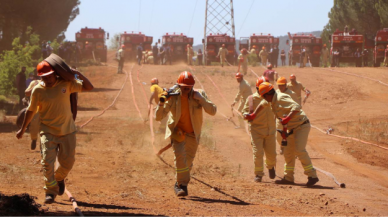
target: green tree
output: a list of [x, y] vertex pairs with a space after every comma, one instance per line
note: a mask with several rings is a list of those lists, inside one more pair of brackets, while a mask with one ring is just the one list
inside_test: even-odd
[[109, 49], [114, 50], [115, 50], [119, 49], [120, 45], [119, 39], [118, 41], [117, 39], [121, 36], [119, 35], [121, 34], [118, 33], [114, 34], [114, 36], [110, 38], [109, 43]]
[[15, 38], [12, 43], [12, 50], [8, 50], [3, 52], [0, 56], [0, 95], [8, 96], [15, 92], [16, 89], [14, 84], [15, 84], [16, 75], [20, 72], [22, 66], [26, 66], [26, 75], [33, 72], [35, 67], [39, 61], [41, 61], [40, 53], [39, 40], [39, 35], [32, 33], [32, 28], [28, 27], [26, 32], [26, 36], [28, 39], [25, 43], [21, 43], [21, 38], [19, 37]]
[[28, 40], [27, 31], [27, 27], [31, 26], [34, 31], [40, 36], [41, 40], [52, 40], [56, 38], [60, 40], [64, 40], [64, 33], [71, 21], [73, 21], [79, 13], [78, 5], [80, 4], [79, 0], [66, 0], [62, 1], [54, 0], [5, 0], [0, 2], [0, 32], [2, 33], [2, 37], [0, 37], [0, 52], [3, 50], [8, 50], [12, 49], [12, 45], [13, 39], [20, 36], [20, 42], [23, 43]]

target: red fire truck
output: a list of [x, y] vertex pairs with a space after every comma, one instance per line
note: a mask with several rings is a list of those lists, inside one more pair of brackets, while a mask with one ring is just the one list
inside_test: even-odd
[[[364, 40], [364, 36], [356, 33], [345, 34], [337, 29], [331, 36], [331, 55], [337, 48], [340, 53], [339, 60], [340, 63], [355, 63], [356, 61], [355, 53], [358, 48], [360, 50], [358, 51], [363, 51]], [[334, 60], [332, 60], [333, 64]]]
[[319, 67], [322, 47], [322, 39], [311, 34], [306, 35], [302, 33], [303, 34], [297, 34], [291, 35], [288, 31], [289, 40], [287, 40], [287, 44], [288, 42], [290, 46], [289, 59], [290, 64], [294, 65], [298, 62], [300, 62], [300, 53], [302, 48], [306, 46], [306, 56], [307, 54], [313, 67]]
[[231, 64], [234, 64], [236, 58], [238, 58], [234, 55], [236, 54], [235, 49], [235, 38], [231, 37], [226, 34], [211, 34], [206, 37], [206, 42], [205, 44], [205, 40], [203, 40], [205, 53], [205, 64], [207, 65], [211, 65], [211, 62], [219, 62], [220, 60], [217, 56], [220, 48], [222, 47], [222, 44], [224, 44], [228, 51], [227, 58], [226, 56], [227, 61]]
[[279, 45], [279, 38], [276, 38], [270, 34], [264, 35], [262, 33], [258, 34], [254, 34], [249, 37], [241, 37], [240, 39], [239, 50], [246, 48], [247, 50], [251, 50], [255, 44], [256, 48], [256, 52], [258, 55], [263, 46], [266, 47], [267, 51], [269, 51], [272, 47], [273, 49], [273, 45]]
[[388, 42], [388, 28], [384, 28], [383, 30], [379, 30], [376, 35], [375, 40], [375, 44], [373, 52], [374, 60], [374, 65], [375, 67], [379, 67], [381, 63], [382, 62], [384, 61], [385, 49], [387, 48]]
[[119, 42], [120, 46], [125, 44], [125, 60], [135, 61], [137, 53], [136, 50], [139, 44], [142, 43], [143, 49], [145, 51], [152, 51], [151, 46], [153, 41], [153, 37], [151, 36], [145, 36], [147, 35], [140, 33], [142, 32], [136, 33], [132, 31], [131, 33], [123, 32], [125, 33], [120, 34]]
[[193, 38], [188, 37], [182, 33], [181, 34], [177, 34], [173, 33], [173, 34], [166, 33], [166, 34], [162, 36], [162, 46], [166, 47], [169, 46], [171, 50], [172, 60], [177, 61], [187, 61], [187, 45], [188, 43], [191, 47], [193, 44]]
[[86, 27], [81, 29], [81, 31], [76, 33], [76, 41], [77, 45], [81, 51], [81, 59], [85, 60], [86, 59], [98, 59], [103, 62], [107, 62], [107, 52], [106, 39], [108, 39], [109, 39], [109, 33], [106, 33], [106, 38], [105, 37], [105, 32], [101, 27], [97, 29], [98, 28], [88, 28]]

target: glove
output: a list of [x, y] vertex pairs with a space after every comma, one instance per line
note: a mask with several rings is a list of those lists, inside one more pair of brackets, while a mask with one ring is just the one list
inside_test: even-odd
[[194, 91], [193, 96], [194, 99], [200, 101], [201, 101], [205, 100], [203, 96], [202, 97], [202, 93], [201, 95], [198, 91]]
[[249, 121], [253, 121], [255, 119], [256, 115], [255, 113], [251, 113], [251, 114], [244, 115], [246, 116], [244, 118]]
[[290, 116], [288, 116], [284, 118], [280, 118], [280, 121], [282, 125], [286, 125], [291, 119]]

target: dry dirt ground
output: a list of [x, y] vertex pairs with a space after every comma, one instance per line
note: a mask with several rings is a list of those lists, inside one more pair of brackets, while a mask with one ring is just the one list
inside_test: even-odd
[[[124, 88], [113, 107], [78, 131], [76, 163], [66, 181], [67, 187], [78, 200], [78, 204], [84, 215], [250, 215], [388, 215], [388, 151], [377, 147], [326, 135], [315, 129], [311, 129], [307, 149], [315, 166], [333, 174], [347, 188], [339, 188], [330, 177], [318, 172], [320, 181], [316, 187], [307, 189], [304, 185], [307, 179], [299, 162], [296, 167], [296, 185], [279, 186], [266, 176], [261, 183], [254, 183], [252, 151], [249, 137], [244, 129], [234, 129], [234, 125], [221, 115], [231, 116], [230, 106], [236, 94], [238, 85], [233, 76], [237, 67], [189, 67], [183, 64], [168, 66], [146, 65], [142, 67], [127, 63], [124, 69], [131, 74], [125, 83], [126, 74], [116, 74], [116, 62], [110, 61], [108, 65], [80, 68], [96, 87], [92, 92], [79, 94], [79, 111], [76, 123], [78, 127], [110, 105], [124, 83]], [[173, 187], [174, 183], [173, 154], [170, 148], [162, 156], [163, 161], [156, 157], [152, 146], [149, 122], [145, 123], [149, 93], [150, 79], [157, 76], [162, 87], [172, 87], [180, 71], [192, 70], [197, 78], [196, 88], [203, 86], [209, 97], [218, 107], [218, 114], [213, 117], [205, 114], [201, 142], [194, 164], [193, 178], [189, 188], [189, 196], [181, 199], [174, 196]], [[334, 128], [334, 134], [356, 137], [388, 147], [387, 128], [388, 87], [377, 82], [323, 69], [282, 67], [275, 69], [282, 75], [296, 74], [298, 80], [311, 90], [312, 94], [303, 108], [314, 126], [325, 129], [329, 126]], [[44, 199], [43, 184], [39, 150], [29, 151], [30, 138], [28, 132], [21, 141], [15, 138], [14, 116], [7, 116], [5, 123], [1, 123], [0, 170], [0, 192], [8, 195], [26, 193], [37, 197], [37, 202], [43, 204]], [[388, 83], [388, 70], [384, 68], [339, 68], [338, 70], [375, 78]], [[51, 215], [73, 215], [71, 204], [65, 195], [57, 198], [55, 204], [42, 206]], [[155, 148], [159, 149], [168, 143], [163, 134], [155, 134]], [[278, 154], [276, 173], [281, 177], [283, 172], [284, 158]], [[250, 73], [245, 77], [250, 83], [255, 84], [256, 76]], [[252, 67], [257, 74], [261, 74], [264, 68]], [[221, 92], [212, 83], [205, 74], [215, 82]], [[134, 101], [141, 113], [137, 111]], [[234, 123], [239, 121], [234, 117]]]

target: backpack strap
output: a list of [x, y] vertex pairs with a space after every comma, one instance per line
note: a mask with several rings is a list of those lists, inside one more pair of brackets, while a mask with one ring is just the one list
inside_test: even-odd
[[250, 95], [248, 98], [249, 108], [249, 112], [250, 114], [253, 113], [254, 109], [253, 108], [253, 95]]

